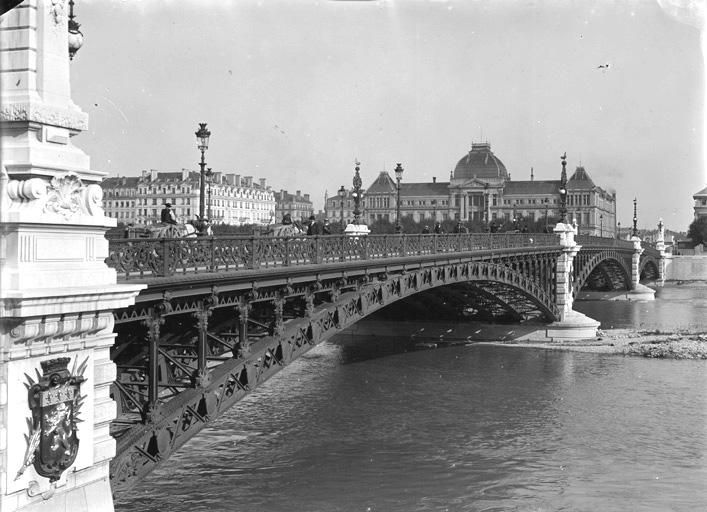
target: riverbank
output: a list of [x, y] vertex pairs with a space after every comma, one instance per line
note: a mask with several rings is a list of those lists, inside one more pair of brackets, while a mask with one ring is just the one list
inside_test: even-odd
[[687, 332], [668, 333], [656, 331], [644, 331], [629, 329], [613, 329], [599, 330], [596, 337], [581, 340], [551, 341], [544, 337], [545, 330], [543, 324], [490, 324], [479, 322], [471, 322], [454, 324], [425, 322], [407, 322], [365, 321], [352, 326], [348, 332], [354, 336], [409, 337], [411, 348], [419, 350], [442, 348], [461, 345], [484, 344], [556, 350], [575, 351], [659, 358], [686, 359], [707, 359], [707, 333]]
[[707, 333], [668, 333], [650, 332], [621, 329], [599, 331], [597, 338], [582, 340], [548, 342], [532, 339], [500, 341], [482, 341], [478, 343], [522, 347], [532, 347], [546, 349], [614, 354], [655, 358], [686, 359], [707, 359]]

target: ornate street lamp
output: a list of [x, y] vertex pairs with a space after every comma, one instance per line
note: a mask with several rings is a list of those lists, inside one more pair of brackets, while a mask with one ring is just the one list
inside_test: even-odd
[[397, 185], [397, 190], [396, 213], [396, 222], [395, 229], [396, 233], [401, 233], [402, 229], [400, 222], [400, 205], [401, 207], [400, 198], [400, 184], [404, 170], [400, 162], [396, 164], [395, 173]]
[[560, 194], [560, 222], [564, 224], [566, 221], [567, 210], [566, 206], [567, 186], [566, 161], [566, 152], [561, 156], [562, 167], [561, 180], [559, 192]]
[[618, 229], [617, 238], [620, 239], [621, 239], [621, 223], [619, 220], [617, 223]]
[[343, 233], [344, 227], [344, 199], [346, 195], [346, 190], [344, 186], [342, 185], [338, 191], [338, 194], [340, 198], [341, 214], [341, 218], [340, 216], [341, 221], [342, 231]]
[[603, 237], [603, 214], [600, 214], [600, 237]]
[[208, 148], [209, 140], [211, 133], [207, 128], [207, 123], [199, 123], [199, 130], [195, 134], [197, 138], [197, 146], [201, 153], [200, 170], [200, 189], [199, 220], [199, 231], [201, 234], [205, 234], [206, 226], [204, 215], [205, 205], [205, 171], [206, 167], [205, 156], [205, 152]]
[[70, 60], [72, 60], [77, 51], [82, 47], [84, 41], [84, 37], [81, 31], [79, 30], [80, 24], [75, 21], [74, 8], [74, 0], [69, 0], [69, 9], [68, 32], [69, 32], [68, 39], [68, 49]]
[[359, 171], [360, 171], [360, 162], [356, 161], [355, 166], [355, 172], [353, 180], [353, 191], [352, 195], [354, 200], [354, 224], [359, 226], [359, 223], [361, 212], [359, 208], [362, 195], [361, 186], [362, 188], [362, 182]]
[[208, 167], [205, 174], [208, 182], [208, 204], [207, 215], [208, 223], [211, 224], [212, 220], [212, 214], [211, 210], [212, 202], [211, 198], [212, 182], [213, 175], [212, 168]]
[[633, 223], [632, 237], [636, 237], [638, 236], [637, 221], [637, 200], [638, 199], [634, 198], [633, 203], [634, 206]]

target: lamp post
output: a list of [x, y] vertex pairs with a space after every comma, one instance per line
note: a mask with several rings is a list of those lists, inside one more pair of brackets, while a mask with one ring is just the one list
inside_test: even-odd
[[404, 170], [401, 163], [397, 163], [395, 170], [394, 170], [396, 178], [397, 186], [396, 216], [396, 222], [395, 229], [396, 233], [401, 233], [402, 229], [400, 222], [400, 184]]
[[618, 229], [617, 238], [620, 239], [621, 239], [621, 223], [619, 220], [617, 223]]
[[199, 222], [199, 232], [204, 235], [206, 227], [204, 216], [205, 196], [205, 171], [206, 167], [205, 156], [205, 152], [208, 148], [209, 138], [211, 133], [207, 128], [207, 123], [199, 123], [199, 130], [195, 134], [197, 138], [197, 148], [201, 151], [200, 172], [200, 187]]
[[562, 167], [561, 180], [559, 192], [560, 194], [560, 222], [564, 224], [566, 221], [567, 210], [566, 206], [567, 186], [566, 161], [566, 152], [561, 156]]
[[75, 53], [82, 47], [85, 38], [80, 30], [80, 24], [75, 20], [74, 9], [74, 0], [69, 0], [68, 33], [69, 31], [68, 40], [68, 48], [70, 60], [73, 60]]
[[433, 217], [432, 219], [433, 223], [436, 222], [436, 216], [437, 200], [435, 199], [432, 200], [433, 212]]
[[344, 231], [344, 199], [346, 195], [346, 191], [343, 185], [342, 185], [338, 191], [338, 194], [340, 198], [341, 214], [341, 215], [340, 219], [342, 232]]
[[209, 225], [212, 221], [212, 213], [211, 209], [212, 203], [211, 199], [212, 179], [213, 175], [212, 168], [208, 167], [205, 174], [207, 178], [208, 186], [207, 212], [207, 217]]
[[355, 173], [353, 179], [353, 190], [352, 194], [354, 201], [354, 225], [359, 225], [359, 223], [361, 212], [359, 207], [360, 205], [362, 194], [361, 188], [362, 186], [362, 182], [359, 171], [360, 171], [360, 162], [356, 161], [355, 166]]
[[636, 237], [638, 236], [637, 221], [637, 200], [638, 199], [634, 198], [633, 203], [634, 206], [633, 223], [632, 237]]
[[600, 217], [600, 237], [603, 237], [603, 214], [600, 214], [599, 219]]

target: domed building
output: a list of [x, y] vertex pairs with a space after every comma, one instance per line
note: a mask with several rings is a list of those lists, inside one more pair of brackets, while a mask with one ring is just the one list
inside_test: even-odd
[[500, 159], [496, 157], [492, 151], [489, 143], [472, 143], [472, 148], [466, 155], [459, 160], [453, 172], [452, 180], [465, 180], [477, 178], [487, 180], [495, 180], [502, 181], [508, 178], [508, 174], [505, 166]]
[[[417, 222], [431, 223], [448, 219], [489, 227], [493, 225], [501, 230], [522, 229], [544, 219], [548, 227], [559, 217], [560, 199], [560, 180], [536, 180], [532, 167], [528, 181], [513, 181], [508, 170], [499, 157], [494, 154], [488, 142], [478, 143], [474, 142], [468, 152], [459, 159], [450, 175], [450, 182], [438, 182], [434, 177], [431, 183], [416, 183], [404, 178], [400, 184], [400, 217], [410, 217]], [[595, 185], [584, 167], [579, 166], [567, 181], [567, 219], [571, 222], [576, 219], [581, 234], [613, 236], [616, 228], [616, 196]], [[364, 194], [365, 219], [370, 222], [381, 219], [392, 221], [396, 219], [397, 193], [396, 181], [384, 170]], [[548, 173], [559, 177], [559, 169], [553, 169]]]

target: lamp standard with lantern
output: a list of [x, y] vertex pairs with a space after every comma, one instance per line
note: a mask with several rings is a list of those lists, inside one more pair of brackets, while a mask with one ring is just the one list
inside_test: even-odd
[[211, 197], [212, 183], [213, 175], [212, 168], [208, 167], [205, 174], [207, 179], [208, 185], [207, 213], [208, 224], [211, 224], [212, 220], [212, 213], [211, 209], [212, 205]]
[[560, 194], [560, 222], [564, 224], [567, 220], [566, 216], [567, 216], [566, 198], [567, 194], [567, 185], [566, 162], [566, 152], [561, 156], [562, 167], [561, 180], [559, 192]]
[[617, 225], [618, 229], [617, 236], [618, 239], [621, 239], [621, 222], [619, 221], [618, 220]]
[[354, 217], [354, 225], [358, 226], [360, 218], [361, 212], [359, 208], [362, 195], [361, 186], [362, 188], [362, 181], [360, 175], [360, 162], [356, 161], [355, 166], [355, 173], [353, 179], [353, 190], [352, 194], [354, 201], [354, 209], [353, 213]]
[[634, 198], [633, 203], [634, 207], [633, 222], [632, 236], [634, 237], [638, 237], [637, 220], [637, 200], [638, 199]]
[[600, 237], [603, 237], [603, 214], [600, 214], [599, 218], [600, 220]]
[[75, 54], [82, 46], [84, 41], [84, 37], [81, 31], [79, 30], [80, 24], [75, 21], [74, 8], [74, 0], [69, 0], [68, 33], [69, 31], [68, 40], [68, 51], [70, 60], [73, 60]]
[[396, 213], [396, 222], [395, 229], [396, 233], [401, 233], [402, 229], [400, 222], [400, 209], [401, 205], [400, 200], [400, 184], [404, 170], [400, 162], [396, 164], [395, 173], [397, 185], [397, 190]]
[[205, 199], [205, 172], [206, 167], [205, 156], [205, 152], [208, 148], [209, 140], [211, 133], [207, 128], [207, 123], [199, 123], [199, 130], [195, 134], [197, 138], [197, 146], [201, 153], [200, 170], [200, 182], [199, 197], [200, 201], [199, 208], [199, 230], [200, 234], [205, 234], [206, 226], [204, 215]]
[[344, 199], [346, 195], [346, 190], [344, 186], [342, 185], [338, 191], [338, 194], [340, 198], [340, 202], [341, 210], [340, 217], [341, 227], [342, 233], [344, 230]]

